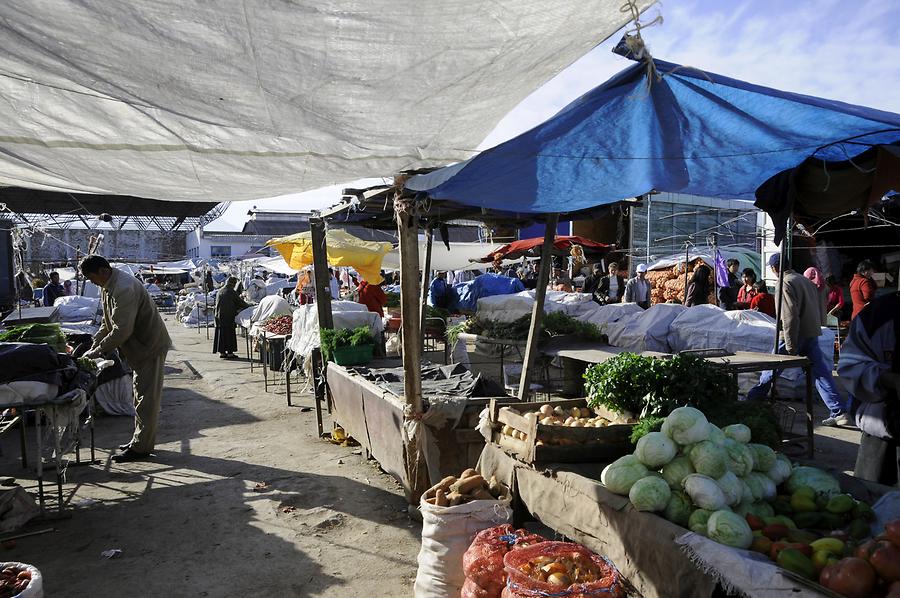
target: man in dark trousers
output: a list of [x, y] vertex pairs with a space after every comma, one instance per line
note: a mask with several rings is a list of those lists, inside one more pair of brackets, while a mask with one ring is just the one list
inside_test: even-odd
[[[818, 343], [818, 338], [821, 334], [821, 316], [819, 304], [818, 291], [810, 280], [786, 267], [783, 274], [783, 286], [776, 292], [776, 304], [781, 303], [781, 319], [783, 334], [783, 339], [778, 352], [807, 357], [810, 360], [817, 390], [830, 412], [830, 416], [821, 422], [825, 426], [842, 426], [851, 424], [845, 407], [832, 376], [832, 360], [823, 354]], [[750, 390], [747, 395], [747, 399], [761, 399], [768, 393], [778, 372], [766, 371], [761, 374], [759, 384]], [[776, 253], [771, 256], [768, 263], [776, 278], [779, 273], [780, 255]]]
[[119, 447], [121, 451], [111, 458], [117, 462], [137, 461], [148, 458], [154, 447], [162, 394], [165, 357], [172, 344], [164, 323], [143, 284], [133, 276], [112, 268], [104, 257], [90, 254], [79, 264], [82, 274], [101, 289], [103, 315], [99, 331], [94, 337], [92, 347], [84, 356], [89, 358], [100, 357], [118, 348], [134, 372], [133, 386], [136, 415], [134, 433], [130, 442]]

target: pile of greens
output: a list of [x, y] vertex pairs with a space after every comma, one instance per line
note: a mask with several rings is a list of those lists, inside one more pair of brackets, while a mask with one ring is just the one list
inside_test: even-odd
[[334, 349], [342, 347], [354, 347], [374, 344], [374, 340], [368, 326], [362, 326], [352, 329], [330, 329], [320, 328], [321, 348], [324, 360], [329, 361], [333, 360], [333, 355]]
[[401, 306], [400, 297], [400, 293], [386, 292], [387, 302], [385, 307], [390, 308], [398, 308]]
[[[448, 328], [447, 338], [453, 344], [461, 331], [497, 339], [520, 341], [527, 340], [531, 322], [531, 315], [525, 315], [511, 322], [503, 322], [474, 317], [459, 325]], [[541, 322], [541, 338], [563, 335], [572, 335], [583, 340], [603, 340], [603, 331], [596, 325], [578, 320], [562, 312], [553, 312], [544, 315]]]
[[98, 368], [95, 361], [89, 358], [84, 357], [80, 357], [76, 359], [77, 367], [82, 370], [96, 374], [98, 372]]
[[54, 348], [57, 352], [66, 352], [66, 339], [62, 332], [58, 323], [36, 323], [23, 325], [14, 326], [5, 331], [0, 334], [0, 342], [19, 342], [37, 344], [47, 344]]
[[753, 438], [772, 447], [779, 445], [781, 435], [777, 420], [769, 405], [759, 401], [736, 401], [737, 388], [733, 377], [723, 369], [695, 355], [685, 354], [666, 359], [640, 356], [633, 353], [623, 353], [600, 364], [591, 365], [584, 373], [585, 387], [589, 405], [594, 406], [601, 405], [613, 411], [642, 417], [632, 436], [632, 442], [636, 442], [642, 436], [657, 429], [663, 418], [678, 407], [689, 405], [701, 410], [713, 424], [721, 427], [741, 422], [751, 428]]

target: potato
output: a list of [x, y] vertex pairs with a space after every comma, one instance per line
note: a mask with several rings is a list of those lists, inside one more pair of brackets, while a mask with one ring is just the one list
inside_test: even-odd
[[557, 406], [553, 408], [553, 412], [555, 415], [562, 416], [567, 415], [561, 406]]
[[546, 404], [541, 406], [539, 410], [540, 414], [545, 415], [543, 416], [548, 416], [552, 415], [553, 411], [553, 407], [548, 404]]
[[464, 470], [460, 476], [459, 475], [460, 479], [465, 478], [472, 477], [470, 476], [478, 475], [479, 472], [475, 469], [473, 468], [469, 468], [465, 470]]
[[541, 418], [540, 423], [543, 425], [555, 425], [556, 421], [554, 418], [548, 417], [546, 417], [542, 419]]

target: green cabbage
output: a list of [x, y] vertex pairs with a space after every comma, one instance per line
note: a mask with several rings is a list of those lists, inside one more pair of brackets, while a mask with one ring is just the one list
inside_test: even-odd
[[711, 423], [709, 425], [709, 435], [708, 439], [715, 444], [720, 447], [724, 446], [726, 437], [722, 430], [717, 426]]
[[675, 456], [677, 452], [677, 446], [670, 438], [661, 432], [650, 432], [638, 440], [634, 454], [642, 464], [652, 469], [656, 469], [670, 462]]
[[714, 478], [700, 474], [691, 474], [686, 477], [683, 482], [684, 489], [691, 498], [692, 502], [700, 508], [713, 511], [720, 510], [726, 507], [726, 497]]
[[673, 490], [682, 489], [682, 481], [686, 476], [695, 472], [690, 460], [687, 456], [681, 455], [676, 457], [662, 468], [662, 476]]
[[731, 511], [719, 510], [711, 514], [707, 523], [707, 534], [709, 538], [725, 545], [744, 549], [749, 548], [753, 540], [753, 534], [745, 518]]
[[664, 517], [668, 520], [683, 527], [688, 527], [689, 518], [691, 514], [693, 506], [691, 500], [684, 492], [678, 491], [673, 491], [671, 495], [664, 511]]
[[776, 454], [776, 461], [772, 468], [765, 472], [768, 477], [773, 480], [776, 485], [780, 485], [790, 477], [792, 472], [792, 467], [789, 459], [782, 454]]
[[697, 409], [690, 407], [680, 407], [673, 410], [666, 418], [662, 425], [661, 431], [680, 445], [693, 444], [707, 439], [709, 435], [708, 421], [703, 413]]
[[636, 509], [640, 511], [651, 511], [653, 512], [662, 511], [666, 508], [671, 494], [671, 490], [666, 482], [660, 478], [650, 476], [641, 479], [634, 483], [629, 492], [629, 499]]
[[789, 493], [793, 494], [797, 489], [803, 486], [808, 486], [820, 494], [828, 496], [841, 493], [840, 486], [837, 480], [832, 476], [826, 472], [818, 468], [803, 466], [793, 467], [791, 475], [786, 482], [786, 487]]
[[689, 456], [694, 469], [699, 473], [717, 479], [725, 474], [727, 470], [727, 462], [725, 450], [709, 440], [705, 440], [696, 444], [691, 448]]
[[708, 520], [712, 513], [713, 512], [705, 509], [696, 509], [691, 514], [688, 521], [688, 528], [694, 532], [706, 536], [707, 534], [707, 526]]
[[601, 481], [608, 490], [617, 494], [624, 495], [628, 495], [631, 488], [634, 483], [648, 474], [647, 468], [633, 455], [625, 455], [605, 467], [601, 473]]
[[777, 494], [777, 490], [774, 482], [767, 476], [760, 472], [752, 472], [743, 479], [750, 488], [755, 501], [764, 500], [774, 500]]
[[753, 452], [755, 460], [754, 471], [767, 472], [775, 465], [776, 455], [773, 449], [765, 445], [752, 443], [747, 445]]
[[723, 430], [725, 436], [743, 444], [749, 443], [751, 439], [751, 431], [749, 427], [743, 424], [732, 424], [727, 426]]
[[737, 476], [745, 476], [751, 472], [755, 463], [753, 452], [748, 446], [730, 438], [727, 438], [723, 447], [726, 453], [726, 467]]
[[729, 470], [721, 477], [716, 480], [725, 497], [727, 506], [734, 506], [740, 504], [743, 494], [743, 485], [738, 477]]

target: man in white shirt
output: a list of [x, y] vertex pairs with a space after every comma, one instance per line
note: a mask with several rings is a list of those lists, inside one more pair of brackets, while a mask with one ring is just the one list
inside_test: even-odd
[[626, 282], [624, 297], [624, 302], [629, 303], [635, 303], [644, 309], [648, 309], [650, 305], [650, 283], [646, 278], [647, 264], [638, 264], [636, 271], [636, 276]]

